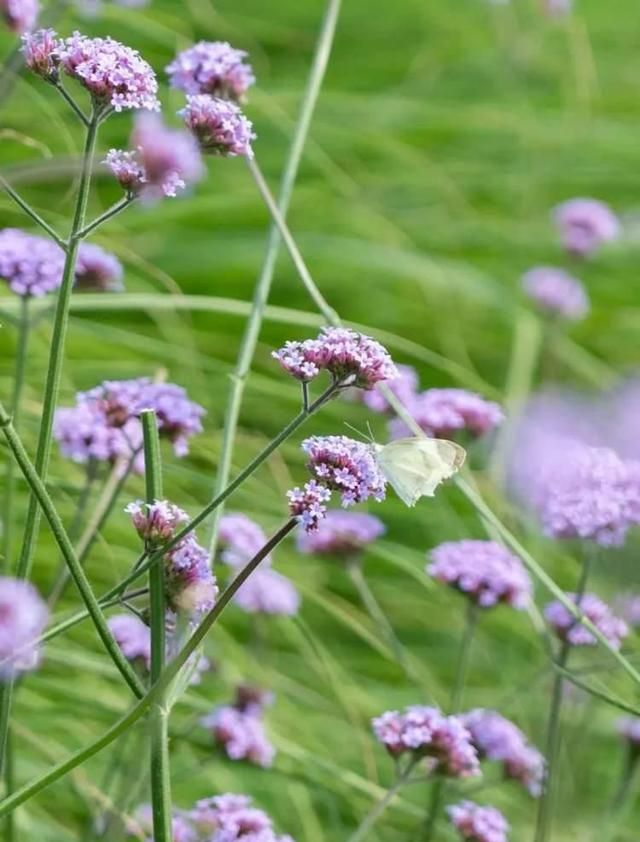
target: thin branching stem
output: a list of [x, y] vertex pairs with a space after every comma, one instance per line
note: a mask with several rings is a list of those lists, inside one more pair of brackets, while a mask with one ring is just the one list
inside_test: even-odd
[[74, 113], [78, 117], [85, 127], [89, 128], [90, 120], [79, 106], [60, 80], [59, 80], [53, 85], [56, 89], [71, 108]]
[[68, 246], [65, 240], [32, 208], [30, 204], [19, 195], [11, 186], [4, 177], [0, 174], [0, 185], [5, 191], [27, 215], [49, 235], [62, 249], [66, 251]]
[[120, 213], [128, 207], [135, 201], [135, 197], [131, 196], [126, 196], [115, 203], [103, 213], [82, 229], [77, 235], [79, 239], [84, 239], [91, 233], [108, 221]]
[[403, 786], [409, 782], [409, 777], [415, 765], [415, 762], [410, 762], [403, 771], [399, 773], [395, 782], [387, 791], [383, 797], [375, 804], [356, 830], [349, 838], [348, 842], [361, 842], [365, 839], [386, 810], [391, 804]]

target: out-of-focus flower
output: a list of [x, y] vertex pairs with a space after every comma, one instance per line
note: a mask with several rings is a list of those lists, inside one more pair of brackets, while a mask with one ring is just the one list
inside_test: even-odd
[[544, 0], [544, 9], [547, 14], [554, 17], [564, 15], [571, 12], [573, 5], [573, 0]]
[[[427, 436], [448, 438], [464, 430], [475, 436], [481, 436], [491, 431], [503, 421], [504, 415], [498, 404], [484, 399], [478, 394], [462, 389], [448, 388], [444, 389], [433, 388], [419, 394], [406, 406], [411, 415]], [[392, 438], [399, 438], [412, 433], [401, 419], [393, 419], [390, 423], [390, 431]]]
[[[614, 615], [609, 607], [594, 594], [586, 593], [578, 600], [577, 595], [573, 593], [565, 594], [574, 604], [578, 604], [581, 612], [607, 639], [613, 648], [619, 649], [622, 640], [628, 635], [629, 630], [625, 622]], [[596, 645], [597, 641], [593, 634], [579, 621], [574, 618], [564, 605], [558, 601], [554, 601], [546, 605], [544, 612], [545, 618], [560, 639], [574, 646], [591, 646]]]
[[13, 292], [24, 297], [40, 297], [56, 290], [61, 285], [65, 259], [64, 251], [49, 239], [29, 234], [19, 229], [7, 228], [0, 231], [0, 277], [6, 281]]
[[468, 777], [480, 774], [477, 752], [471, 743], [471, 736], [459, 717], [444, 715], [438, 708], [421, 706], [410, 706], [402, 713], [395, 711], [389, 711], [371, 720], [375, 736], [395, 758], [408, 752], [417, 757], [428, 757], [436, 761], [435, 772], [454, 777]]
[[526, 295], [537, 304], [540, 309], [551, 315], [573, 321], [581, 319], [587, 315], [590, 305], [589, 298], [581, 282], [560, 268], [541, 266], [528, 271], [522, 278], [522, 286]]
[[590, 198], [575, 198], [558, 205], [553, 212], [553, 217], [560, 234], [564, 248], [572, 255], [584, 258], [589, 256], [600, 246], [617, 238], [620, 232], [620, 224], [618, 219], [611, 209], [604, 203], [598, 200]]
[[471, 735], [472, 741], [481, 757], [502, 764], [505, 777], [516, 780], [523, 784], [532, 796], [538, 797], [541, 793], [545, 770], [545, 763], [542, 754], [530, 744], [520, 729], [512, 722], [501, 715], [497, 711], [482, 709], [474, 709], [460, 716]]
[[[416, 397], [418, 386], [418, 376], [416, 371], [413, 367], [405, 365], [396, 365], [397, 375], [387, 381], [387, 387], [404, 406], [410, 406]], [[362, 392], [362, 402], [372, 411], [384, 413], [392, 409], [386, 398], [375, 389]]]
[[523, 609], [529, 604], [532, 588], [531, 580], [520, 559], [497, 542], [478, 540], [464, 540], [455, 542], [445, 542], [430, 552], [432, 563], [427, 566], [427, 573], [439, 581], [454, 587], [483, 608], [492, 607], [500, 603], [505, 603], [517, 609]]
[[[153, 842], [153, 816], [151, 804], [144, 804], [137, 808], [133, 817], [125, 817], [125, 831], [139, 840], [144, 833], [144, 842]], [[188, 816], [176, 812], [172, 818], [172, 842], [199, 842], [199, 837]]]
[[623, 593], [616, 598], [614, 604], [615, 613], [631, 627], [634, 628], [640, 627], [640, 594], [636, 593]]
[[40, 648], [37, 642], [47, 622], [49, 614], [47, 607], [37, 591], [29, 582], [9, 577], [0, 577], [0, 680], [10, 679], [17, 674], [35, 669], [39, 663]]
[[251, 144], [256, 138], [251, 123], [236, 104], [227, 100], [207, 95], [188, 95], [187, 105], [178, 113], [183, 117], [185, 124], [198, 140], [201, 150], [206, 153], [232, 157], [237, 156], [253, 156]]
[[640, 751], [640, 717], [630, 717], [622, 717], [617, 724], [618, 732], [629, 745], [632, 751], [636, 752]]
[[240, 710], [234, 706], [222, 706], [217, 708], [210, 714], [201, 720], [201, 724], [210, 731], [216, 743], [223, 747], [228, 757], [234, 760], [247, 760], [253, 764], [267, 768], [271, 766], [275, 755], [275, 749], [266, 735], [263, 723], [260, 714], [254, 710]]
[[13, 32], [18, 33], [23, 33], [31, 30], [35, 26], [40, 9], [40, 5], [38, 0], [0, 0], [0, 17]]
[[179, 53], [174, 60], [165, 68], [169, 77], [171, 86], [191, 95], [206, 94], [227, 99], [242, 101], [247, 90], [255, 81], [251, 66], [243, 60], [249, 55], [244, 51], [235, 49], [227, 42], [213, 42], [202, 41]]
[[280, 349], [272, 354], [286, 372], [302, 382], [309, 382], [323, 371], [329, 372], [335, 383], [345, 386], [353, 386], [367, 390], [372, 389], [376, 383], [397, 378], [398, 371], [386, 349], [375, 340], [367, 336], [345, 328], [328, 327], [323, 329], [317, 339], [309, 339], [301, 342], [289, 341]]
[[61, 41], [57, 50], [61, 68], [71, 77], [75, 79], [88, 90], [96, 104], [103, 108], [112, 108], [117, 112], [127, 109], [159, 110], [160, 106], [157, 96], [157, 80], [151, 67], [140, 55], [138, 51], [126, 46], [111, 38], [90, 38], [76, 31], [72, 36]]
[[493, 807], [487, 806], [481, 806], [470, 801], [464, 801], [447, 808], [447, 813], [450, 821], [460, 834], [461, 838], [470, 842], [507, 842], [510, 826], [500, 811]]
[[127, 505], [125, 511], [130, 515], [134, 527], [138, 533], [139, 537], [151, 547], [158, 547], [164, 545], [174, 536], [181, 524], [188, 522], [189, 518], [186, 512], [179, 507], [166, 500], [157, 500], [152, 503], [146, 503], [140, 499]]
[[120, 184], [130, 197], [138, 196], [145, 201], [154, 201], [164, 197], [174, 197], [190, 183], [194, 183], [203, 176], [204, 170], [198, 145], [193, 136], [185, 130], [177, 130], [166, 127], [159, 115], [146, 113], [137, 117], [131, 140], [133, 151], [110, 150], [105, 161]]
[[114, 292], [123, 290], [123, 269], [121, 263], [115, 256], [96, 245], [87, 243], [81, 243], [78, 250], [75, 272], [75, 289], [85, 291]]
[[31, 33], [27, 33], [22, 36], [22, 50], [26, 66], [37, 75], [51, 82], [55, 82], [58, 77], [59, 53], [61, 42], [57, 37], [57, 33], [51, 29], [41, 29]]
[[348, 506], [365, 501], [370, 497], [381, 502], [385, 496], [386, 481], [376, 461], [371, 446], [344, 436], [314, 436], [303, 440], [301, 447], [308, 457], [308, 469], [317, 481], [330, 489], [340, 493], [342, 505]]
[[137, 617], [130, 614], [119, 614], [108, 618], [108, 626], [125, 657], [132, 662], [140, 661], [147, 670], [150, 666], [151, 648], [150, 628]]
[[331, 490], [311, 479], [302, 489], [295, 487], [287, 492], [290, 516], [298, 518], [305, 531], [312, 532], [318, 529], [320, 521], [326, 516], [326, 503], [331, 499]]
[[271, 818], [265, 812], [252, 806], [251, 798], [243, 795], [224, 794], [198, 801], [187, 814], [194, 827], [198, 830], [204, 839], [209, 839], [213, 842], [293, 842], [292, 837], [276, 834]]
[[[227, 513], [220, 520], [218, 532], [218, 537], [221, 548], [221, 560], [225, 563], [235, 567], [245, 564], [255, 556], [267, 542], [267, 537], [262, 528], [248, 517], [241, 513]], [[270, 563], [270, 557], [266, 557], [261, 563], [262, 568]]]
[[261, 613], [273, 615], [293, 616], [298, 613], [300, 602], [300, 595], [291, 580], [268, 567], [263, 569], [256, 569], [240, 588], [234, 598], [234, 602], [247, 613]]
[[330, 510], [326, 515], [315, 532], [299, 532], [297, 539], [297, 546], [302, 553], [322, 555], [335, 555], [352, 557], [378, 538], [385, 532], [384, 524], [376, 517], [370, 514], [337, 510]]

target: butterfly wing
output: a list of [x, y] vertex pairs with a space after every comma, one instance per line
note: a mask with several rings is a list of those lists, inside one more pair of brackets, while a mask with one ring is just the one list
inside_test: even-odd
[[377, 450], [376, 458], [385, 476], [405, 505], [413, 506], [421, 496], [433, 496], [440, 483], [457, 472], [465, 460], [466, 454], [463, 448], [451, 441], [422, 437], [410, 437], [393, 441]]

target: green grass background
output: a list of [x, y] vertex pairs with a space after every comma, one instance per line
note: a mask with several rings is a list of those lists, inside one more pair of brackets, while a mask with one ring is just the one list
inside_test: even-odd
[[[574, 195], [594, 195], [611, 203], [625, 218], [625, 238], [579, 270], [594, 301], [590, 317], [552, 345], [554, 377], [582, 388], [604, 387], [638, 363], [638, 196], [640, 184], [638, 51], [640, 8], [635, 0], [578, 0], [574, 17], [551, 22], [524, 0], [502, 8], [477, 0], [398, 0], [394, 4], [344, 0], [335, 45], [291, 207], [290, 226], [320, 287], [343, 318], [364, 325], [387, 343], [397, 360], [417, 366], [423, 385], [462, 385], [510, 402], [526, 387], [526, 356], [540, 327], [520, 299], [520, 274], [537, 263], [565, 264], [548, 217], [552, 205]], [[375, 509], [389, 532], [365, 559], [365, 574], [409, 655], [417, 680], [407, 680], [338, 564], [298, 556], [292, 541], [277, 551], [277, 568], [293, 578], [303, 594], [303, 610], [296, 619], [267, 619], [257, 628], [231, 607], [206, 646], [217, 667], [174, 711], [173, 777], [175, 804], [187, 808], [197, 798], [224, 791], [248, 792], [299, 842], [344, 841], [392, 779], [391, 763], [371, 737], [369, 718], [387, 708], [430, 700], [446, 705], [463, 619], [462, 601], [424, 577], [425, 551], [442, 540], [484, 536], [483, 524], [452, 485], [408, 511], [393, 497]], [[149, 294], [148, 307], [82, 308], [72, 316], [61, 402], [104, 379], [152, 375], [162, 368], [208, 410], [204, 432], [183, 462], [166, 452], [165, 493], [193, 513], [211, 496], [225, 400], [243, 326], [241, 302], [249, 301], [264, 251], [268, 216], [242, 160], [210, 160], [207, 179], [189, 197], [134, 209], [102, 229], [93, 241], [117, 253], [125, 265], [127, 291]], [[126, 10], [107, 4], [96, 19], [66, 13], [58, 29], [111, 35], [139, 49], [160, 73], [177, 50], [200, 38], [226, 39], [250, 52], [259, 81], [246, 109], [257, 130], [256, 155], [274, 189], [282, 168], [323, 11], [321, 0], [156, 0], [145, 10]], [[96, 737], [131, 703], [88, 623], [48, 645], [43, 668], [25, 681], [14, 708], [18, 781], [26, 781]], [[81, 135], [53, 91], [33, 78], [20, 78], [0, 118], [1, 166], [28, 199], [62, 231], [68, 223]], [[527, 616], [501, 609], [482, 617], [464, 705], [497, 707], [542, 745], [550, 680], [542, 645]], [[146, 799], [141, 729], [19, 809], [18, 838], [54, 842], [99, 838], [87, 825], [112, 800], [121, 812]], [[270, 351], [288, 338], [304, 338], [320, 323], [286, 255], [280, 256], [270, 304], [243, 407], [233, 469], [238, 469], [298, 411], [298, 391], [270, 359]], [[554, 840], [588, 841], [615, 788], [624, 761], [612, 709], [577, 696], [569, 703]], [[216, 756], [196, 718], [229, 697], [239, 680], [258, 682], [277, 693], [267, 723], [279, 751], [273, 771], [263, 771]], [[304, 478], [299, 435], [289, 442], [233, 498], [230, 509], [246, 512], [272, 531], [285, 517], [284, 491]], [[576, 548], [547, 543], [508, 506], [488, 480], [486, 447], [471, 453], [478, 483], [561, 586], [574, 584]], [[119, 580], [137, 548], [121, 506], [143, 492], [134, 478], [89, 560], [89, 573], [98, 592]], [[517, 841], [530, 838], [536, 803], [489, 768], [479, 798], [505, 810]], [[50, 333], [43, 322], [31, 340], [22, 432], [31, 451], [36, 437]], [[414, 785], [393, 805], [370, 838], [390, 842], [409, 838], [428, 799], [426, 785]], [[593, 584], [605, 596], [637, 583], [637, 539], [623, 551], [604, 553]], [[303, 433], [343, 434], [345, 421], [385, 436], [384, 424], [356, 404], [333, 403], [309, 423]], [[82, 482], [82, 471], [55, 456], [50, 484], [67, 519]], [[59, 559], [43, 528], [33, 575], [46, 592]], [[0, 330], [0, 394], [10, 394], [15, 335], [9, 323]], [[117, 114], [100, 136], [100, 151], [126, 144], [131, 117]], [[155, 307], [151, 303], [180, 292], [211, 297], [201, 312]], [[109, 178], [98, 169], [90, 211], [97, 213], [118, 196]], [[18, 209], [1, 197], [1, 226], [30, 226]], [[597, 677], [630, 701], [635, 690], [615, 672]], [[617, 840], [637, 840], [637, 814], [621, 818]], [[170, 116], [182, 103], [163, 83], [162, 100]], [[607, 666], [607, 657], [594, 651], [574, 660]], [[60, 613], [79, 604], [71, 590]], [[123, 838], [116, 822], [104, 838]], [[8, 54], [13, 41], [3, 34], [0, 49]], [[444, 824], [437, 839], [454, 838]]]

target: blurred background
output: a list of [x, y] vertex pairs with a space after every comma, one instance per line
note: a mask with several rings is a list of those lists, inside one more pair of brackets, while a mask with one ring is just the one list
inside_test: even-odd
[[[633, 0], [576, 0], [574, 14], [552, 18], [526, 0], [497, 5], [481, 0], [397, 0], [392, 4], [344, 0], [334, 46], [289, 213], [290, 226], [318, 286], [344, 319], [365, 328], [388, 347], [395, 360], [417, 368], [422, 386], [463, 386], [514, 410], [544, 378], [587, 393], [610, 388], [639, 364], [637, 278], [640, 170], [637, 52], [640, 45], [640, 6]], [[486, 536], [482, 524], [453, 485], [409, 511], [394, 496], [374, 509], [388, 530], [365, 558], [364, 574], [409, 656], [413, 678], [407, 678], [339, 563], [299, 555], [291, 541], [276, 552], [276, 567], [294, 581], [303, 599], [298, 617], [250, 617], [231, 607], [205, 648], [214, 667], [175, 710], [172, 755], [175, 803], [181, 807], [217, 792], [248, 792], [299, 842], [346, 840], [392, 779], [392, 762], [371, 735], [370, 718], [387, 709], [430, 700], [445, 706], [464, 617], [462, 600], [424, 576], [425, 553], [440, 541]], [[189, 196], [131, 210], [102, 228], [92, 240], [117, 255], [125, 266], [125, 291], [147, 296], [132, 306], [121, 295], [88, 305], [75, 298], [60, 404], [105, 379], [153, 376], [162, 370], [207, 409], [204, 433], [194, 440], [190, 457], [178, 462], [166, 451], [165, 494], [193, 514], [211, 497], [228, 384], [265, 245], [269, 216], [242, 159], [212, 159], [206, 177]], [[60, 33], [108, 34], [139, 50], [158, 72], [165, 117], [177, 125], [183, 95], [167, 88], [163, 70], [177, 52], [198, 39], [226, 40], [248, 52], [258, 80], [244, 111], [254, 121], [256, 157], [275, 191], [287, 153], [325, 4], [319, 0], [155, 0], [141, 10], [104, 2], [92, 15], [67, 7], [54, 25]], [[14, 710], [18, 781], [26, 781], [98, 736], [130, 702], [88, 624], [49, 644], [42, 669], [23, 684]], [[22, 73], [1, 108], [1, 172], [62, 231], [68, 224], [82, 136], [52, 89]], [[124, 839], [120, 815], [147, 799], [141, 728], [20, 809], [18, 838], [43, 840]], [[474, 648], [464, 706], [497, 708], [542, 747], [551, 674], [542, 644], [528, 616], [500, 608], [482, 620]], [[299, 410], [299, 390], [269, 356], [284, 340], [311, 337], [322, 323], [283, 251], [242, 409], [234, 473]], [[625, 760], [613, 709], [578, 694], [571, 695], [554, 841], [585, 840], [615, 791]], [[266, 722], [279, 754], [269, 771], [223, 759], [197, 721], [245, 680], [275, 692]], [[549, 214], [557, 203], [582, 194], [606, 201], [623, 221], [623, 237], [577, 269], [563, 253]], [[557, 265], [578, 273], [593, 300], [590, 316], [567, 331], [551, 332], [521, 295], [520, 277], [539, 263]], [[285, 491], [305, 478], [297, 435], [234, 497], [228, 509], [247, 513], [271, 533], [285, 517]], [[487, 441], [474, 444], [470, 457], [479, 485], [561, 586], [573, 585], [572, 548], [547, 541], [515, 514], [493, 478], [501, 474]], [[142, 482], [130, 479], [87, 565], [99, 592], [121, 579], [137, 548], [123, 505], [142, 494]], [[31, 338], [22, 432], [31, 450], [36, 438], [50, 332], [44, 320]], [[536, 804], [517, 784], [502, 783], [496, 768], [477, 797], [504, 809], [517, 840], [529, 838]], [[359, 404], [335, 401], [306, 426], [303, 434], [346, 434], [345, 421], [384, 440], [387, 425]], [[407, 788], [370, 836], [387, 842], [410, 837], [428, 802], [427, 787]], [[595, 576], [600, 594], [612, 596], [637, 584], [637, 538], [623, 550], [606, 552]], [[65, 516], [70, 517], [83, 479], [82, 470], [55, 455], [50, 482]], [[0, 392], [10, 394], [16, 333], [4, 319], [0, 333]], [[99, 152], [126, 145], [132, 118], [123, 113], [109, 120], [99, 138]], [[34, 577], [46, 592], [59, 560], [43, 528]], [[120, 195], [110, 176], [97, 166], [90, 217]], [[0, 226], [34, 229], [9, 198], [0, 195]], [[637, 840], [637, 817], [630, 810], [619, 818], [616, 840]], [[617, 675], [603, 674], [607, 687], [632, 700], [633, 688]], [[9, 55], [16, 41], [3, 30], [0, 55]], [[611, 666], [602, 652], [586, 654], [590, 665]], [[69, 588], [59, 616], [79, 605]], [[4, 290], [0, 310], [14, 306]], [[439, 839], [456, 838], [444, 824]], [[537, 365], [541, 346], [548, 366]]]

